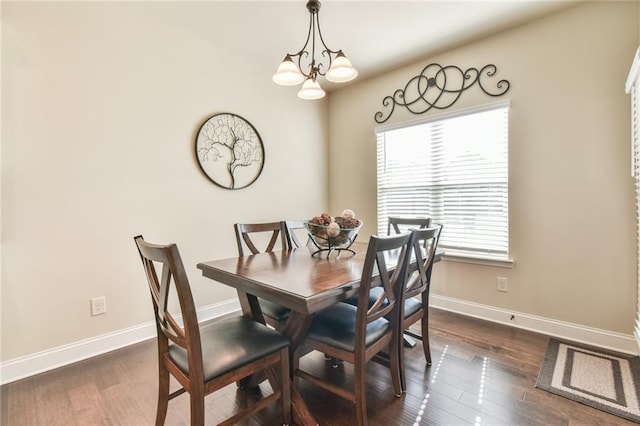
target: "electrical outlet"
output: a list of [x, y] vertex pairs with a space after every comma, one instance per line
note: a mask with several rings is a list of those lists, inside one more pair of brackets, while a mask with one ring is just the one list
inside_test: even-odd
[[91, 315], [94, 316], [104, 314], [106, 313], [106, 298], [103, 296], [99, 297], [98, 297], [90, 299], [91, 309]]
[[508, 292], [508, 282], [506, 277], [497, 277], [496, 280], [497, 287], [497, 291], [502, 292]]

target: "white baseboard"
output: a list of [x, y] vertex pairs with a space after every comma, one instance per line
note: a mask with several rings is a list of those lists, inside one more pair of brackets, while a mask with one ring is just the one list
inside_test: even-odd
[[[433, 307], [552, 336], [634, 355], [638, 355], [638, 345], [634, 336], [602, 330], [550, 319], [436, 295], [431, 295], [430, 302]], [[155, 337], [156, 333], [154, 321], [109, 333], [0, 363], [0, 384], [5, 384], [140, 342]], [[197, 310], [199, 321], [208, 321], [240, 310], [238, 300], [229, 300], [220, 303], [206, 306]]]
[[458, 313], [469, 316], [536, 332], [551, 336], [633, 355], [638, 355], [638, 344], [634, 336], [584, 326], [580, 325], [498, 308], [432, 294], [430, 298], [430, 305], [437, 308]]
[[[5, 384], [95, 356], [127, 346], [155, 337], [156, 333], [155, 322], [146, 323], [72, 343], [44, 351], [0, 363], [0, 384]], [[202, 307], [196, 310], [199, 322], [210, 320], [234, 312], [239, 311], [240, 307], [237, 300], [230, 300]], [[180, 319], [179, 314], [176, 319]]]

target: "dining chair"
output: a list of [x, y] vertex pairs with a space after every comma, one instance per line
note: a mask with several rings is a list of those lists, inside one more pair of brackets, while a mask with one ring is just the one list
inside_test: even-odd
[[[299, 220], [285, 220], [285, 226], [287, 238], [288, 246], [289, 250], [290, 249], [298, 248], [306, 246], [309, 242], [309, 237], [307, 233], [306, 228], [303, 221]], [[303, 238], [306, 242], [304, 245], [300, 240], [299, 234], [302, 234], [303, 232], [305, 236]]]
[[[366, 384], [366, 363], [382, 351], [389, 351], [389, 365], [393, 387], [396, 395], [401, 396], [402, 392], [400, 372], [400, 348], [402, 295], [407, 276], [407, 264], [413, 246], [412, 242], [413, 234], [406, 233], [398, 236], [370, 237], [361, 276], [357, 306], [342, 302], [336, 304], [316, 314], [309, 327], [308, 332], [300, 348], [295, 351], [293, 359], [294, 383], [297, 384], [297, 378], [301, 378], [355, 403], [357, 423], [361, 425], [367, 425]], [[300, 368], [300, 358], [305, 348], [322, 352], [327, 355], [353, 364], [354, 376], [353, 389], [346, 389], [326, 379], [313, 374]], [[383, 291], [372, 305], [367, 304], [370, 292], [377, 279]]]
[[[272, 393], [243, 409], [222, 423], [226, 425], [236, 423], [254, 414], [273, 402], [280, 400], [284, 424], [291, 422], [291, 398], [289, 360], [289, 340], [278, 332], [246, 317], [229, 318], [204, 326], [198, 324], [192, 293], [180, 254], [175, 244], [159, 245], [146, 242], [142, 236], [135, 236], [135, 241], [147, 279], [154, 311], [157, 334], [159, 381], [156, 426], [164, 425], [169, 400], [187, 392], [190, 398], [191, 425], [204, 425], [205, 416], [204, 397], [232, 383], [266, 369], [273, 389]], [[175, 293], [182, 318], [183, 326], [168, 309], [170, 297]], [[172, 375], [182, 387], [170, 394], [170, 379]], [[174, 292], [170, 289], [172, 281], [174, 285]]]
[[[263, 252], [271, 252], [278, 247], [283, 250], [287, 249], [289, 244], [284, 220], [279, 222], [251, 223], [238, 223], [234, 224], [234, 228], [239, 256], [262, 253]], [[265, 299], [259, 298], [259, 304], [266, 323], [278, 330], [283, 326], [290, 314], [290, 309]]]
[[[438, 225], [430, 228], [412, 230], [413, 238], [413, 251], [416, 262], [410, 262], [408, 267], [409, 273], [405, 287], [403, 299], [404, 303], [402, 316], [403, 316], [402, 328], [405, 334], [422, 341], [424, 355], [427, 365], [431, 365], [432, 361], [430, 352], [428, 322], [429, 318], [429, 299], [431, 275], [440, 234], [442, 226]], [[406, 392], [406, 378], [404, 372], [404, 356], [400, 357], [402, 388]], [[421, 334], [416, 334], [410, 330], [410, 326], [421, 320]], [[400, 347], [401, 354], [404, 349]]]
[[[428, 228], [431, 222], [431, 218], [423, 217], [411, 217], [389, 216], [388, 218], [387, 235], [396, 235], [404, 232], [408, 232], [412, 229], [421, 229]], [[374, 289], [370, 297], [372, 301], [369, 302], [372, 303], [378, 297], [380, 289]], [[358, 302], [358, 297], [353, 297], [346, 300], [345, 302], [356, 306]], [[416, 345], [408, 337], [404, 343], [411, 347]]]
[[[402, 232], [407, 232], [412, 229], [424, 229], [431, 226], [431, 218], [427, 217], [417, 217], [395, 216], [389, 216], [388, 218], [387, 235], [398, 234]], [[413, 337], [410, 333], [406, 333], [402, 340], [407, 347], [415, 347], [416, 343], [412, 338]]]

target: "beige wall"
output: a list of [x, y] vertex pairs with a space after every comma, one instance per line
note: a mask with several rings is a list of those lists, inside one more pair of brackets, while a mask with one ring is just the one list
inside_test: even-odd
[[[5, 361], [151, 321], [150, 303], [132, 237], [140, 232], [150, 240], [179, 243], [199, 307], [235, 298], [231, 290], [203, 280], [194, 265], [200, 260], [233, 255], [236, 249], [231, 227], [234, 222], [310, 217], [328, 206], [331, 212], [350, 207], [366, 221], [363, 238], [375, 231], [375, 166], [374, 113], [381, 109], [381, 99], [400, 87], [430, 61], [467, 67], [496, 63], [500, 76], [511, 80], [510, 219], [512, 270], [442, 262], [435, 273], [435, 294], [629, 334], [635, 308], [635, 281], [632, 186], [629, 174], [629, 101], [622, 88], [640, 35], [637, 3], [588, 3], [553, 16], [431, 58], [332, 94], [327, 102], [290, 102], [296, 92], [256, 77], [249, 58], [235, 51], [231, 42], [237, 19], [245, 13], [273, 13], [273, 4], [245, 3], [58, 3], [2, 2], [2, 178], [1, 361]], [[223, 110], [245, 116], [259, 131], [265, 144], [266, 162], [262, 176], [253, 186], [240, 191], [220, 190], [202, 176], [193, 159], [193, 140], [198, 127], [207, 116]], [[103, 295], [107, 297], [107, 315], [89, 317], [89, 298]], [[490, 102], [493, 98], [466, 92], [454, 109]], [[495, 276], [509, 277], [509, 294], [495, 292]], [[299, 5], [279, 2], [279, 13], [297, 13]], [[397, 112], [389, 122], [401, 122], [418, 117]], [[238, 66], [232, 73], [221, 66], [229, 63]], [[291, 158], [311, 158], [315, 161], [291, 162]], [[314, 181], [314, 191], [308, 191], [308, 180]]]
[[[308, 217], [326, 208], [326, 102], [305, 102], [295, 97], [295, 91], [274, 85], [269, 78], [256, 78], [251, 59], [235, 52], [229, 42], [237, 28], [237, 14], [267, 13], [267, 6], [226, 3], [12, 3], [2, 2], [2, 361], [152, 321], [152, 314], [145, 280], [132, 237], [141, 232], [149, 241], [176, 242], [180, 247], [199, 307], [236, 297], [232, 290], [202, 278], [195, 265], [199, 261], [236, 254], [232, 225], [235, 221], [264, 221]], [[235, 192], [214, 187], [200, 172], [194, 158], [194, 137], [202, 121], [216, 112], [234, 112], [249, 120], [262, 136], [267, 157], [262, 175], [252, 186]], [[106, 295], [107, 315], [89, 316], [89, 298]], [[306, 180], [289, 177], [301, 175], [313, 180], [315, 191], [308, 191]], [[282, 4], [283, 13], [297, 11], [294, 4]], [[291, 158], [313, 158], [317, 160], [295, 163]], [[225, 63], [237, 66], [233, 72], [223, 69]]]
[[[439, 263], [434, 274], [433, 294], [488, 306], [630, 335], [636, 310], [636, 299], [633, 186], [630, 174], [630, 121], [629, 98], [624, 92], [624, 83], [638, 43], [638, 2], [589, 2], [539, 20], [435, 56], [369, 81], [363, 81], [333, 95], [330, 101], [329, 195], [332, 212], [349, 205], [365, 222], [364, 235], [376, 232], [375, 112], [382, 109], [381, 100], [403, 86], [425, 66], [432, 62], [464, 68], [496, 64], [499, 78], [508, 79], [512, 85], [509, 93], [499, 99], [510, 99], [509, 193], [510, 255], [516, 263], [513, 269], [445, 262]], [[496, 101], [474, 89], [467, 91], [449, 111]], [[405, 111], [396, 110], [387, 124], [420, 118]], [[497, 293], [496, 276], [508, 277], [509, 293]]]

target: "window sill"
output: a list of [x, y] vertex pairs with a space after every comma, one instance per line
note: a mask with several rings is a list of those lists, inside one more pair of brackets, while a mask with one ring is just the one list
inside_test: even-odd
[[512, 269], [514, 265], [514, 260], [512, 259], [496, 258], [488, 256], [475, 256], [467, 254], [451, 253], [447, 253], [446, 249], [440, 260], [452, 262], [466, 263]]

